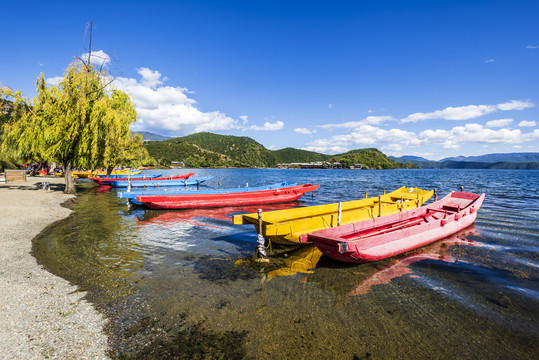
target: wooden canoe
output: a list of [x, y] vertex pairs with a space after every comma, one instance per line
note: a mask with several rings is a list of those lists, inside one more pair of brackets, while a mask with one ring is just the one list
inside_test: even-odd
[[[87, 178], [92, 175], [97, 176], [106, 176], [107, 171], [93, 171], [89, 170], [79, 171], [76, 170], [71, 173], [72, 177], [77, 178]], [[135, 169], [124, 169], [122, 170], [114, 170], [113, 169], [112, 174], [119, 175], [130, 175], [139, 174], [141, 170]]]
[[153, 174], [139, 173], [141, 174], [125, 175], [115, 175], [111, 174], [110, 176], [89, 176], [88, 179], [89, 179], [101, 185], [101, 184], [106, 185], [110, 181], [123, 180], [125, 181], [139, 179], [152, 179], [161, 178], [164, 174]]
[[452, 192], [442, 199], [431, 204], [419, 208], [382, 217], [366, 220], [319, 231], [308, 234], [309, 239], [314, 242], [317, 248], [325, 254], [334, 259], [340, 261], [356, 263], [375, 261], [394, 256], [426, 245], [449, 236], [469, 226], [475, 221], [477, 214], [484, 200], [485, 194], [479, 195], [467, 192]]
[[[283, 244], [296, 244], [309, 242], [307, 233], [339, 225], [339, 203], [304, 207], [262, 213], [262, 235], [273, 242]], [[380, 209], [382, 216], [419, 207], [432, 196], [434, 192], [415, 188], [402, 187], [394, 191], [380, 196], [357, 200], [342, 202], [341, 225], [380, 216]], [[258, 213], [234, 215], [233, 224], [253, 224], [259, 233]]]
[[304, 193], [316, 190], [320, 185], [305, 184], [295, 186], [256, 191], [245, 191], [237, 192], [237, 189], [232, 189], [233, 192], [220, 192], [178, 195], [163, 195], [137, 196], [136, 200], [153, 209], [176, 209], [199, 208], [212, 207], [235, 206], [264, 204], [268, 204], [292, 201], [300, 198]]
[[193, 173], [188, 173], [188, 174], [166, 177], [162, 177], [146, 179], [145, 178], [131, 179], [113, 179], [105, 181], [101, 181], [103, 185], [108, 185], [114, 187], [118, 187], [127, 188], [130, 183], [132, 187], [150, 187], [173, 186], [184, 186], [184, 180], [195, 174]]

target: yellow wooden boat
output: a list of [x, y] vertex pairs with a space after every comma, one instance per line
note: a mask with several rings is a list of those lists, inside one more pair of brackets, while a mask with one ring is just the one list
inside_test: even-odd
[[[394, 191], [380, 196], [338, 203], [265, 212], [261, 214], [262, 234], [265, 238], [280, 244], [296, 244], [308, 242], [307, 234], [315, 231], [381, 216], [388, 215], [401, 211], [410, 210], [420, 206], [433, 196], [433, 192], [416, 188], [402, 187]], [[260, 234], [258, 213], [248, 214], [234, 215], [232, 224], [253, 224]]]
[[[97, 176], [100, 175], [106, 175], [108, 171], [98, 171], [85, 170], [83, 171], [72, 171], [72, 174], [71, 172], [73, 178], [87, 178], [91, 175]], [[141, 171], [138, 169], [131, 169], [127, 169], [117, 170], [113, 170], [112, 173], [114, 175], [125, 175], [129, 174], [130, 175], [139, 174]]]

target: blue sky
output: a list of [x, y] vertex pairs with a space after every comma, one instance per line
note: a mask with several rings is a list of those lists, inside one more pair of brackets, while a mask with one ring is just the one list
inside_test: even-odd
[[250, 137], [271, 149], [292, 147], [332, 154], [374, 146], [390, 156], [414, 155], [436, 160], [449, 156], [507, 152], [538, 152], [539, 146], [539, 1], [382, 1], [264, 1], [156, 1], [112, 1], [72, 2], [20, 1], [3, 3], [0, 18], [4, 34], [0, 54], [0, 83], [31, 97], [35, 95], [35, 80], [42, 71], [52, 84], [60, 77], [73, 58], [88, 52], [89, 44], [85, 33], [86, 23], [93, 21], [92, 51], [116, 79], [114, 85], [130, 94], [136, 104], [138, 119], [133, 129], [149, 131], [168, 136], [181, 136], [201, 131]]

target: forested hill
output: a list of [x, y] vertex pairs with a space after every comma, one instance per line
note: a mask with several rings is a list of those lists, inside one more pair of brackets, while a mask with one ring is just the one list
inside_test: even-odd
[[254, 140], [248, 137], [230, 136], [203, 132], [182, 137], [159, 141], [149, 141], [144, 144], [150, 155], [162, 165], [170, 165], [173, 161], [184, 162], [186, 167], [275, 167], [280, 163], [289, 163], [298, 162], [305, 163], [322, 161], [341, 162], [345, 168], [356, 163], [363, 163], [366, 168], [379, 169], [389, 169], [409, 166], [395, 162], [376, 149], [368, 149], [356, 150], [340, 155], [327, 155], [319, 153], [291, 148], [287, 148], [274, 151], [269, 150]]
[[374, 148], [370, 148], [366, 149], [353, 150], [346, 153], [333, 156], [328, 160], [331, 162], [340, 162], [344, 168], [348, 168], [352, 165], [357, 164], [362, 164], [364, 168], [371, 169], [386, 169], [409, 168], [418, 167], [413, 165], [398, 163], [392, 160], [380, 151]]
[[170, 165], [172, 161], [184, 162], [186, 167], [274, 167], [277, 162], [272, 153], [259, 143], [248, 137], [227, 136], [204, 132], [162, 141], [152, 141], [144, 143], [150, 155], [162, 165]]
[[292, 148], [288, 147], [283, 149], [272, 151], [272, 153], [279, 163], [291, 163], [298, 162], [305, 163], [310, 162], [327, 161], [333, 156], [305, 150]]
[[273, 167], [276, 163], [276, 159], [268, 149], [254, 140], [248, 137], [226, 136], [206, 132], [202, 132], [179, 138], [185, 141], [194, 144], [203, 149], [216, 153], [222, 154], [237, 162], [239, 166], [256, 167]]

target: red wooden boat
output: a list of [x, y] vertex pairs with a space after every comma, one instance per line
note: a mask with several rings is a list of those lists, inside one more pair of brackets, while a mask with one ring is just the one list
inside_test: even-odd
[[407, 211], [322, 230], [308, 234], [309, 241], [314, 241], [316, 246], [325, 254], [336, 260], [355, 263], [375, 261], [394, 256], [415, 249], [451, 235], [469, 226], [475, 221], [477, 213], [483, 202], [485, 194], [479, 195], [466, 192], [453, 192], [443, 198], [429, 205]]
[[193, 173], [183, 174], [185, 175], [179, 175], [164, 177], [159, 177], [149, 178], [151, 177], [146, 178], [142, 177], [132, 178], [108, 178], [92, 177], [88, 177], [88, 178], [101, 185], [107, 185], [109, 182], [114, 181], [126, 181], [131, 180], [129, 181], [150, 180], [154, 181], [163, 180], [173, 180], [186, 179], [194, 175], [194, 171]]
[[160, 209], [179, 209], [233, 206], [268, 204], [293, 201], [299, 199], [304, 193], [316, 190], [320, 185], [305, 184], [300, 185], [266, 190], [235, 192], [235, 189], [231, 189], [231, 192], [210, 193], [178, 195], [157, 195], [137, 196], [137, 201], [142, 203], [149, 208]]

